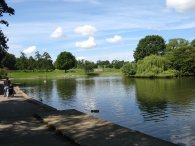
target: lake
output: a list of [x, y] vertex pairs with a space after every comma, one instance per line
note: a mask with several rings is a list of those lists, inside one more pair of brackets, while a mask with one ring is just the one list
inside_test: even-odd
[[[23, 80], [14, 81], [22, 83], [21, 88], [30, 96], [38, 100], [42, 99], [43, 103], [45, 103], [60, 110], [69, 109], [76, 109], [86, 113], [95, 115], [95, 116], [132, 129], [137, 130], [150, 135], [182, 145], [190, 146], [195, 145], [195, 77], [166, 79], [132, 79], [120, 77], [93, 77], [91, 78], [61, 79], [51, 80], [46, 80], [45, 83], [43, 79]], [[101, 110], [99, 113], [92, 113], [90, 112], [95, 109]]]

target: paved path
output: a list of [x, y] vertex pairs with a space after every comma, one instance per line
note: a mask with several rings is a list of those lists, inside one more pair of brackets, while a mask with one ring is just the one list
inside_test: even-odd
[[12, 97], [8, 98], [3, 96], [1, 93], [0, 98], [0, 146], [77, 146], [74, 143], [57, 134], [52, 131], [45, 125], [41, 122], [34, 118], [33, 115], [35, 113], [43, 113], [51, 111], [50, 109], [46, 109], [35, 103], [29, 102], [29, 100], [23, 98], [21, 93], [19, 93]]
[[42, 119], [46, 124], [54, 129], [63, 135], [67, 136], [70, 139], [74, 140], [74, 141], [82, 146], [176, 146], [176, 144], [175, 144], [155, 138], [151, 136], [141, 133], [137, 131], [131, 130], [110, 122], [102, 120], [93, 116], [88, 115], [73, 109], [73, 110], [58, 111], [39, 114], [40, 119]]

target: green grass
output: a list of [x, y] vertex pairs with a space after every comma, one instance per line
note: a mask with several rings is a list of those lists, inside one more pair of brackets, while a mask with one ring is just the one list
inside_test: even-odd
[[26, 71], [9, 71], [8, 76], [9, 78], [22, 79], [26, 79], [43, 78], [48, 78], [52, 79], [57, 78], [74, 78], [81, 77], [98, 76], [119, 76], [123, 74], [119, 71], [121, 70], [111, 69], [106, 69], [102, 72], [98, 72], [86, 73], [81, 70], [75, 69], [77, 70], [72, 70], [68, 72], [65, 73], [64, 70], [56, 70], [49, 72], [40, 72], [36, 71], [34, 72], [30, 71], [24, 72]]

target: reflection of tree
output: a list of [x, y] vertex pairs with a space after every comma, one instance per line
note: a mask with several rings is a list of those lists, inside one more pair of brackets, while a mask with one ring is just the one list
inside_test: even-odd
[[135, 90], [135, 80], [136, 79], [132, 78], [123, 77], [121, 81], [122, 81], [123, 85], [123, 87], [125, 90], [126, 96], [130, 97], [134, 96], [136, 88]]
[[157, 115], [164, 115], [166, 111], [167, 104], [170, 103], [177, 106], [177, 108], [182, 108], [182, 106], [189, 105], [192, 101], [194, 97], [190, 96], [193, 94], [194, 96], [195, 92], [192, 90], [192, 87], [195, 87], [195, 83], [189, 80], [194, 80], [194, 78], [190, 79], [191, 78], [182, 78], [180, 79], [137, 79], [135, 80], [136, 90], [136, 94], [138, 102], [139, 107], [142, 112], [146, 112], [150, 115], [152, 116]]
[[26, 93], [36, 98], [40, 99], [40, 98], [42, 99], [47, 98], [51, 98], [53, 85], [51, 80], [47, 80], [45, 81], [41, 79], [36, 79], [38, 80], [33, 79], [35, 80], [21, 80], [17, 81], [20, 82], [25, 89], [23, 89], [27, 92]]
[[65, 99], [70, 99], [75, 96], [76, 88], [76, 80], [74, 79], [58, 79], [60, 80], [56, 80], [56, 82], [58, 94], [59, 97], [64, 99], [67, 100]]

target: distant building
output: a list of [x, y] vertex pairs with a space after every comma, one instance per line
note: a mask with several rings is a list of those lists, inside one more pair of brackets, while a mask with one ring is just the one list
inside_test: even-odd
[[101, 72], [105, 69], [101, 68], [98, 68], [94, 69], [94, 72]]

